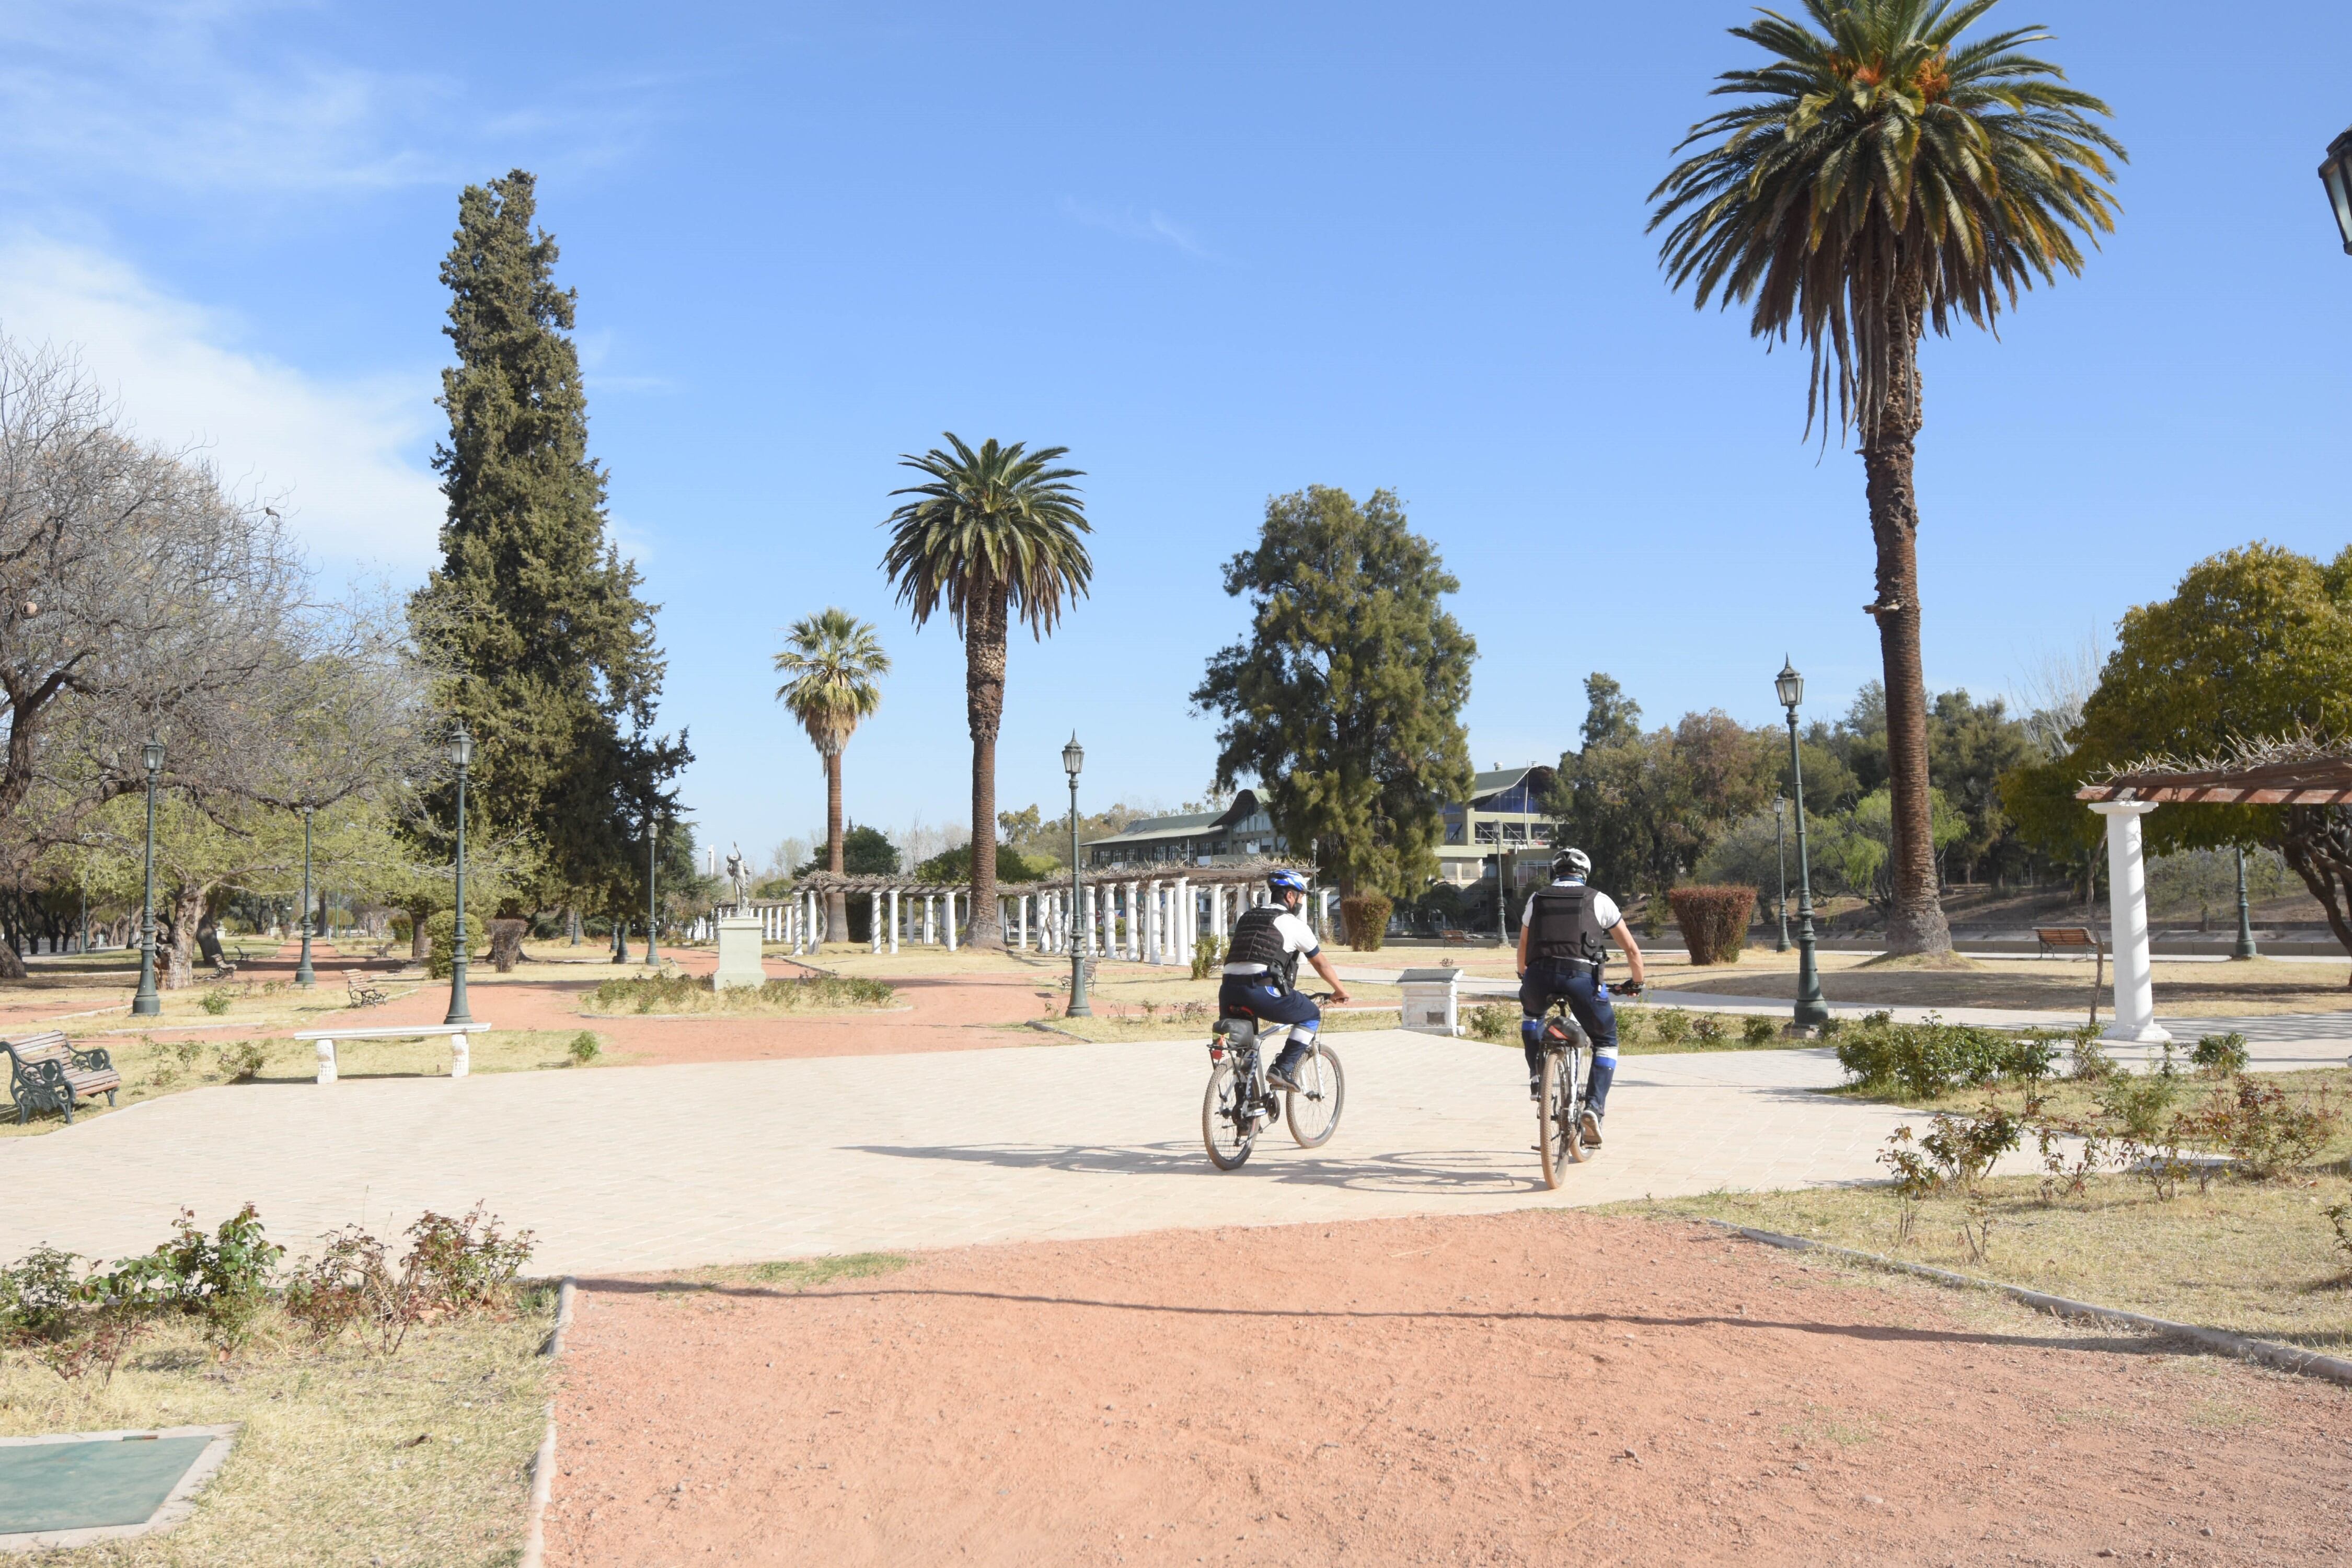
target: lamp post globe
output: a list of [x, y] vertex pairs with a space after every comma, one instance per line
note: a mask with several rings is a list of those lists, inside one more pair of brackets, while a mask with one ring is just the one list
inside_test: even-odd
[[468, 772], [474, 751], [474, 741], [461, 720], [452, 735], [449, 754], [457, 768], [455, 893], [456, 901], [450, 1001], [444, 1025], [465, 1025], [474, 1023], [468, 1009], [467, 984], [468, 938], [465, 896], [466, 851], [466, 795]]
[[1071, 879], [1070, 909], [1066, 926], [1071, 936], [1070, 946], [1072, 971], [1067, 1016], [1092, 1016], [1086, 993], [1086, 952], [1092, 936], [1090, 925], [1081, 933], [1082, 889], [1078, 801], [1078, 782], [1085, 753], [1074, 732], [1062, 752], [1062, 760], [1070, 785]]
[[2352, 130], [2347, 130], [2330, 143], [2326, 159], [2318, 172], [2326, 190], [2346, 253], [2352, 256]]
[[152, 739], [142, 746], [142, 756], [147, 778], [146, 799], [146, 826], [142, 900], [141, 970], [131, 1012], [137, 1016], [155, 1016], [161, 1014], [161, 1003], [156, 983], [155, 947], [155, 922], [153, 914], [155, 815], [157, 784], [166, 754], [161, 741]]
[[1830, 1016], [1820, 989], [1810, 883], [1808, 846], [1802, 792], [1801, 765], [1797, 711], [1803, 695], [1803, 679], [1785, 657], [1783, 669], [1775, 679], [1776, 695], [1787, 710], [1791, 778], [1791, 812], [1795, 819], [1799, 866], [1799, 968], [1793, 1022], [1801, 1030], [1815, 1030]]

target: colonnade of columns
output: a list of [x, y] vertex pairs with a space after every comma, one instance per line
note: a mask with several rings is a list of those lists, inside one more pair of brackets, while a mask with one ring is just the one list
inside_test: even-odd
[[[1075, 942], [1086, 953], [1150, 964], [1189, 966], [1201, 937], [1213, 936], [1223, 942], [1244, 910], [1267, 902], [1265, 886], [1218, 881], [1196, 886], [1188, 876], [1158, 879], [1110, 879], [1084, 884], [1075, 912], [1067, 887], [1004, 894], [999, 898], [1000, 928], [1013, 949], [1066, 955]], [[898, 952], [903, 943], [958, 949], [970, 921], [969, 893], [885, 886], [847, 890], [847, 898], [870, 900], [870, 951]], [[846, 940], [847, 933], [826, 933], [824, 892], [804, 888], [786, 900], [751, 905], [746, 911], [761, 919], [762, 941], [789, 945], [794, 953], [813, 952], [822, 940]], [[1311, 922], [1327, 941], [1330, 934], [1331, 892], [1320, 889], [1309, 910]]]

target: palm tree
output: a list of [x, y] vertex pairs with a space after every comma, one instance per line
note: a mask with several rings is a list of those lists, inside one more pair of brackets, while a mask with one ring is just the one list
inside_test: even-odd
[[[773, 657], [774, 671], [789, 678], [775, 695], [802, 724], [823, 759], [827, 786], [827, 851], [829, 869], [837, 876], [844, 872], [844, 816], [841, 753], [860, 721], [877, 710], [881, 697], [877, 679], [889, 671], [890, 664], [873, 626], [834, 606], [798, 621], [789, 627], [787, 646]], [[848, 931], [845, 893], [836, 886], [828, 897], [826, 935], [840, 941]]]
[[1957, 314], [1986, 329], [2036, 280], [2080, 273], [2084, 258], [2076, 239], [2113, 229], [2112, 167], [2125, 151], [2092, 117], [2111, 112], [2099, 100], [2066, 86], [2057, 67], [2019, 51], [2052, 37], [2036, 26], [1958, 41], [1997, 0], [1804, 0], [1818, 33], [1772, 11], [1733, 33], [1773, 57], [1762, 68], [1725, 72], [1714, 92], [1747, 100], [1695, 126], [1676, 153], [1698, 147], [1653, 191], [1652, 231], [1672, 220], [1660, 258], [1675, 286], [1696, 284], [1696, 304], [1750, 302], [1753, 335], [1785, 341], [1792, 328], [1811, 354], [1807, 419], [1827, 422], [1833, 393], [1841, 429], [1858, 432], [1876, 555], [1875, 616], [1882, 643], [1894, 818], [1888, 946], [1893, 952], [1948, 952], [1951, 939], [1937, 896], [1931, 832], [1913, 465], [1923, 410], [1917, 346], [1927, 325], [1947, 335]]
[[1002, 947], [996, 910], [995, 746], [1003, 712], [1009, 620], [1015, 612], [1039, 639], [1053, 628], [1065, 605], [1086, 593], [1093, 565], [1080, 534], [1092, 531], [1071, 480], [1083, 471], [1050, 467], [1068, 450], [1057, 446], [1028, 453], [1021, 442], [1004, 447], [990, 438], [976, 452], [950, 431], [952, 454], [934, 448], [920, 458], [902, 454], [902, 463], [929, 476], [929, 482], [890, 492], [915, 498], [898, 506], [884, 525], [893, 531], [882, 563], [919, 627], [943, 605], [966, 644], [968, 721], [973, 743], [971, 946]]

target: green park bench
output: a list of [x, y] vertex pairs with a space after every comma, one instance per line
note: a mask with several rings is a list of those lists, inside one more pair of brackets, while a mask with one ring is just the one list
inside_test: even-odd
[[368, 976], [360, 971], [347, 969], [342, 972], [346, 984], [350, 1005], [365, 1006], [383, 1004], [387, 999], [386, 993], [373, 984]]
[[25, 1123], [34, 1110], [58, 1110], [70, 1125], [77, 1104], [103, 1092], [111, 1106], [122, 1081], [106, 1049], [73, 1050], [61, 1032], [52, 1031], [0, 1043], [11, 1063], [11, 1089], [18, 1123]]

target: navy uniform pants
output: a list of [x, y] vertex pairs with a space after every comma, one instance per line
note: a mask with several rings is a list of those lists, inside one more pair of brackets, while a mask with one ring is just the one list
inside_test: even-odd
[[1306, 1057], [1319, 1026], [1319, 1005], [1300, 992], [1282, 984], [1279, 976], [1263, 973], [1223, 976], [1218, 999], [1221, 1014], [1247, 1013], [1269, 1026], [1293, 1026], [1290, 1041], [1275, 1066], [1278, 1068], [1292, 1067]]
[[1520, 991], [1523, 1047], [1531, 1079], [1541, 1073], [1540, 1019], [1555, 999], [1565, 998], [1575, 1019], [1591, 1042], [1592, 1057], [1587, 1098], [1590, 1108], [1597, 1114], [1603, 1113], [1618, 1058], [1618, 1036], [1613, 1009], [1594, 965], [1538, 960], [1531, 963], [1523, 976]]

